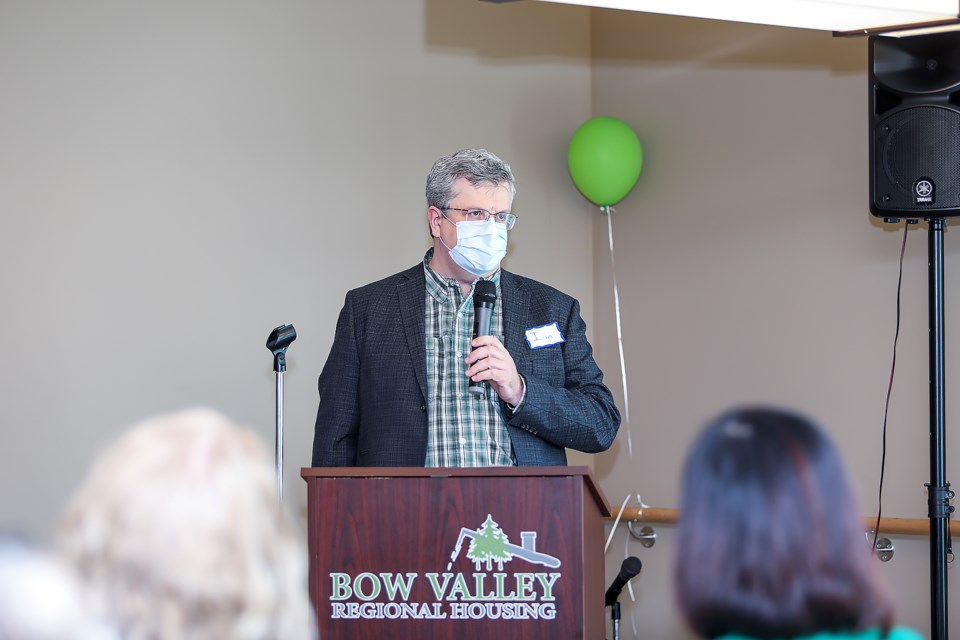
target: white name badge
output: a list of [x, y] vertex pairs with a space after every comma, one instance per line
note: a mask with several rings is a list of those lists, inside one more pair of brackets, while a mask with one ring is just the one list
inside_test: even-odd
[[531, 328], [526, 330], [526, 339], [531, 349], [537, 349], [556, 344], [566, 342], [558, 327], [557, 321], [549, 324]]

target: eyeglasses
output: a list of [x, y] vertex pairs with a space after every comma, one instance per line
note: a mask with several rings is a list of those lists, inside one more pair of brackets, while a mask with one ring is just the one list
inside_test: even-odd
[[497, 223], [505, 225], [508, 230], [512, 229], [517, 220], [517, 216], [509, 212], [502, 212], [492, 213], [484, 209], [478, 208], [439, 207], [437, 207], [442, 211], [458, 211], [462, 212], [466, 221], [488, 221], [492, 216]]

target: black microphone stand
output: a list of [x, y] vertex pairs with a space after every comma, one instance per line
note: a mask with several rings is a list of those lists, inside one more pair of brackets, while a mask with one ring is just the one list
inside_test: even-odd
[[611, 613], [613, 640], [619, 640], [620, 635], [619, 633], [619, 629], [621, 617], [621, 609], [619, 601], [613, 603], [611, 610]]
[[642, 564], [640, 560], [632, 555], [624, 559], [619, 573], [605, 593], [605, 606], [611, 607], [611, 615], [613, 636], [613, 640], [619, 640], [619, 629], [621, 617], [621, 609], [618, 599], [623, 587], [641, 571]]
[[274, 354], [274, 370], [276, 374], [276, 465], [278, 500], [282, 505], [283, 497], [283, 374], [286, 369], [285, 355], [287, 347], [296, 339], [296, 332], [293, 325], [281, 325], [271, 332], [266, 343], [267, 348]]

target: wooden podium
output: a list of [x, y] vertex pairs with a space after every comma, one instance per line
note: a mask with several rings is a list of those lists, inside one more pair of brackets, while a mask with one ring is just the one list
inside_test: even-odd
[[517, 467], [472, 469], [378, 468], [303, 468], [301, 474], [308, 484], [308, 543], [310, 558], [309, 586], [322, 640], [370, 638], [381, 640], [511, 640], [599, 639], [605, 637], [604, 592], [603, 518], [610, 515], [607, 502], [585, 467]]

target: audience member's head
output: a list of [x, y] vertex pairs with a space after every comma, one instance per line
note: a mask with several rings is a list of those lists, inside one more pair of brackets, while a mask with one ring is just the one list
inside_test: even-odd
[[837, 450], [823, 432], [805, 416], [773, 408], [746, 408], [725, 413], [709, 425], [693, 445], [684, 466], [680, 521], [676, 551], [676, 584], [679, 607], [693, 630], [706, 639], [734, 634], [758, 638], [789, 638], [825, 631], [888, 629], [893, 614], [887, 597], [876, 581], [859, 509]]
[[62, 562], [14, 537], [3, 535], [0, 539], [0, 640], [111, 640], [115, 637], [104, 626], [98, 625], [83, 604], [80, 587], [75, 575]]
[[288, 514], [278, 507], [274, 471], [268, 454], [257, 436], [211, 411], [199, 410], [156, 418], [131, 429], [101, 457], [65, 513], [60, 532], [62, 550], [76, 568], [96, 608], [115, 624], [124, 640], [171, 639], [311, 639], [316, 627], [306, 591], [306, 551]]

